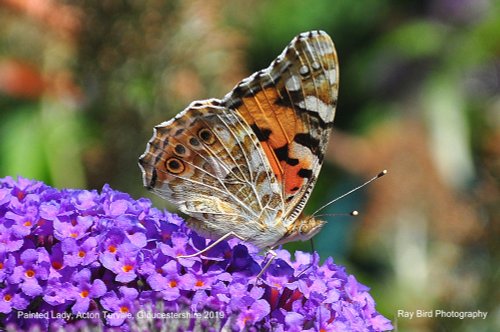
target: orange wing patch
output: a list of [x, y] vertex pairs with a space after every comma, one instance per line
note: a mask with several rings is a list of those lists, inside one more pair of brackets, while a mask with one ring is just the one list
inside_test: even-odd
[[[256, 133], [263, 146], [278, 181], [284, 183], [284, 192], [287, 196], [295, 194], [306, 181], [302, 175], [306, 175], [307, 171], [300, 172], [301, 169], [309, 170], [311, 166], [310, 158], [307, 157], [307, 151], [302, 151], [293, 140], [297, 132], [301, 132], [307, 130], [301, 117], [297, 117], [296, 113], [292, 107], [280, 105], [279, 101], [283, 99], [276, 88], [272, 87], [260, 91], [253, 95], [243, 98], [242, 105], [238, 110]], [[295, 151], [300, 153], [292, 154], [295, 146]]]
[[[274, 88], [269, 88], [258, 92], [254, 95], [243, 98], [241, 107], [237, 109], [256, 134], [263, 147], [264, 151], [279, 182], [282, 182], [284, 175], [293, 173], [293, 169], [289, 169], [298, 165], [299, 160], [288, 157], [289, 144], [291, 143], [298, 128], [305, 128], [301, 119], [296, 117], [294, 110], [288, 107], [278, 105], [279, 96], [278, 91]], [[292, 193], [291, 189], [302, 185], [303, 179], [296, 178], [296, 181], [290, 182], [292, 178], [287, 176], [285, 190], [286, 193]]]

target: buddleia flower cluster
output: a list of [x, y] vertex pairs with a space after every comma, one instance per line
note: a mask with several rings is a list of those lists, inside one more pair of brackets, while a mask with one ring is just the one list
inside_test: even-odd
[[68, 331], [82, 329], [132, 331], [266, 331], [384, 331], [392, 329], [391, 322], [376, 311], [374, 301], [365, 287], [329, 258], [320, 266], [317, 254], [297, 252], [293, 259], [287, 250], [276, 249], [277, 257], [260, 279], [256, 278], [266, 261], [255, 247], [235, 239], [222, 242], [204, 254], [190, 258], [178, 258], [200, 251], [211, 242], [187, 228], [180, 216], [153, 208], [149, 199], [132, 199], [128, 194], [116, 191], [105, 185], [100, 192], [70, 189], [58, 190], [38, 181], [7, 177], [0, 180], [0, 328], [15, 331], [39, 329], [43, 331], [61, 328]]

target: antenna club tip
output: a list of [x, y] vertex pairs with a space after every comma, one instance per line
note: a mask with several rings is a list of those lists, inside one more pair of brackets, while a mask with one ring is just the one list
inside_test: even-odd
[[379, 178], [387, 174], [388, 172], [385, 168], [384, 170], [380, 172], [377, 176], [377, 178]]
[[353, 211], [349, 214], [352, 216], [358, 216], [359, 214], [360, 213], [356, 210]]

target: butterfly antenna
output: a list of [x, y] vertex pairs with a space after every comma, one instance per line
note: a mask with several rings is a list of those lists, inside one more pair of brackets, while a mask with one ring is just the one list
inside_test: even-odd
[[360, 213], [356, 210], [354, 210], [349, 213], [331, 213], [315, 215], [314, 217], [318, 217], [335, 216], [358, 216], [359, 214]]
[[[387, 174], [388, 172], [387, 170], [383, 170], [383, 171], [379, 173], [375, 176], [364, 183], [347, 192], [331, 201], [322, 206], [313, 213], [312, 216], [316, 216], [317, 213], [330, 205], [343, 198], [360, 189], [372, 182], [383, 176]], [[356, 210], [350, 213], [354, 216], [358, 214]]]

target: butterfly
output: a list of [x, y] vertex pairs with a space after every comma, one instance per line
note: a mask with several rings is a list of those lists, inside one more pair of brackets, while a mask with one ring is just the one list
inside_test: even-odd
[[195, 101], [173, 118], [154, 127], [154, 133], [139, 161], [144, 183], [148, 189], [178, 206], [179, 210], [188, 215], [187, 225], [201, 234], [214, 240], [234, 236], [268, 250], [287, 242], [310, 239], [319, 232], [325, 222], [302, 213], [318, 178], [332, 127], [338, 95], [339, 69], [336, 51], [331, 39], [324, 31], [309, 31], [296, 36], [268, 68], [261, 70], [242, 80], [224, 98]]

